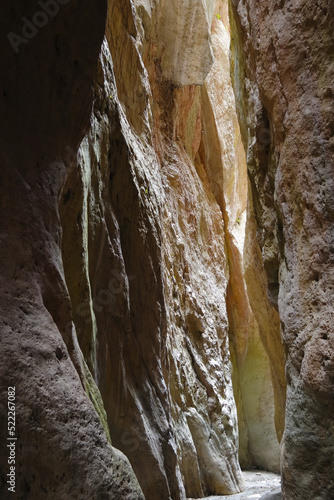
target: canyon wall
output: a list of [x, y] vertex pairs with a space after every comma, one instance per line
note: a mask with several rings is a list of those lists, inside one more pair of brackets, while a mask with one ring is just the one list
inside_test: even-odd
[[[0, 469], [0, 498], [39, 499], [145, 499], [127, 458], [109, 444], [107, 434], [91, 401], [84, 390], [85, 381], [89, 385], [92, 400], [100, 398], [92, 378], [85, 374], [85, 363], [71, 321], [71, 304], [65, 279], [61, 251], [62, 231], [59, 216], [59, 196], [68, 173], [71, 158], [88, 130], [93, 97], [91, 85], [96, 75], [96, 64], [104, 33], [107, 6], [105, 2], [82, 1], [59, 6], [58, 13], [45, 25], [45, 14], [34, 18], [45, 27], [33, 31], [22, 18], [31, 19], [40, 11], [38, 4], [24, 2], [6, 3], [1, 6], [1, 103], [0, 190], [1, 232], [0, 248], [1, 370], [0, 427], [1, 438]], [[8, 392], [15, 395], [15, 427], [7, 405]], [[7, 36], [11, 32], [13, 45]]]
[[[128, 456], [147, 498], [179, 498], [238, 492], [243, 487], [239, 466], [259, 466], [279, 471], [280, 461], [279, 440], [283, 432], [285, 395], [284, 362], [277, 311], [268, 303], [266, 280], [256, 240], [251, 201], [248, 205], [248, 186], [245, 157], [237, 120], [229, 67], [229, 35], [226, 3], [182, 5], [181, 13], [154, 2], [114, 2], [109, 9], [105, 41], [101, 51], [90, 132], [81, 144], [75, 168], [64, 186], [61, 214], [64, 231], [63, 250], [66, 277], [71, 297], [80, 344], [101, 392], [107, 414], [112, 442]], [[68, 258], [74, 235], [77, 242], [76, 252]], [[209, 66], [198, 63], [203, 57]]]
[[[240, 467], [255, 466], [277, 471], [280, 467], [280, 442], [284, 428], [285, 388], [284, 355], [278, 311], [278, 267], [284, 253], [281, 212], [276, 209], [274, 193], [261, 191], [257, 178], [258, 162], [277, 168], [268, 159], [271, 154], [270, 109], [261, 114], [259, 152], [247, 146], [247, 120], [256, 118], [243, 84], [253, 85], [253, 73], [246, 78], [247, 45], [243, 46], [242, 18], [235, 4], [233, 26], [236, 59], [232, 69], [240, 114], [238, 122], [229, 61], [230, 33], [227, 1], [197, 1], [117, 0], [108, 2], [57, 2], [58, 10], [33, 34], [25, 19], [38, 21], [42, 7], [21, 2], [3, 8], [1, 35], [6, 42], [0, 106], [6, 130], [1, 138], [1, 391], [1, 436], [7, 440], [7, 386], [16, 386], [17, 409], [16, 488], [22, 498], [82, 499], [89, 498], [173, 500], [217, 494], [234, 494], [244, 489]], [[7, 462], [1, 462], [1, 497], [7, 498]]]
[[279, 311], [286, 353], [287, 395], [286, 420], [282, 460], [283, 498], [289, 500], [299, 500], [307, 498], [330, 499], [334, 496], [333, 467], [333, 288], [333, 130], [333, 49], [334, 5], [332, 1], [264, 2], [232, 0], [232, 70], [238, 110], [252, 188], [258, 237], [268, 278], [268, 294], [272, 303]]

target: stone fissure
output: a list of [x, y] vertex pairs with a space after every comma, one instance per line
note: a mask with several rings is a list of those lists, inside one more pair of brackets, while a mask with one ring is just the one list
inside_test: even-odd
[[[80, 499], [173, 500], [240, 493], [245, 487], [241, 467], [258, 467], [282, 473], [284, 500], [332, 500], [334, 490], [332, 473], [333, 395], [333, 214], [333, 65], [333, 9], [322, 1], [278, 2], [242, 0], [128, 0], [68, 2], [57, 0], [38, 2], [57, 11], [34, 36], [13, 47], [14, 24], [29, 17], [24, 0], [17, 0], [15, 9], [3, 4], [0, 39], [5, 40], [0, 100], [5, 129], [1, 136], [0, 233], [1, 381], [17, 390], [17, 457], [14, 480], [19, 499]], [[6, 384], [1, 386], [0, 434], [4, 443], [7, 439]], [[0, 454], [0, 497], [8, 497], [6, 455]]]

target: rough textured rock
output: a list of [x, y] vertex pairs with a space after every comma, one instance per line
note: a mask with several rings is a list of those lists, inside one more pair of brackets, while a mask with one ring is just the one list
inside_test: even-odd
[[[190, 85], [175, 89], [175, 80], [169, 81], [164, 71], [159, 50], [159, 17], [152, 5], [115, 2], [109, 12], [106, 39], [103, 48], [91, 131], [81, 147], [80, 167], [88, 173], [88, 193], [80, 198], [92, 200], [88, 215], [88, 239], [78, 248], [94, 266], [94, 274], [89, 270], [91, 294], [87, 301], [95, 306], [86, 312], [91, 336], [87, 345], [95, 345], [93, 325], [97, 325], [98, 337], [96, 355], [89, 348], [85, 355], [97, 359], [94, 368], [106, 407], [113, 442], [129, 457], [147, 498], [195, 496], [206, 494], [233, 493], [242, 487], [237, 457], [238, 440], [229, 355], [227, 296], [230, 273], [226, 247], [233, 253], [231, 232], [238, 214], [246, 211], [247, 177], [229, 77], [227, 32], [219, 21], [213, 26], [222, 30], [216, 37], [217, 66], [210, 78], [214, 80], [223, 74], [226, 81], [218, 89], [208, 81], [203, 89]], [[245, 414], [243, 447], [244, 463], [262, 465], [275, 470], [279, 469], [279, 448], [274, 426], [274, 412], [269, 360], [261, 343], [257, 321], [247, 304], [251, 319], [241, 334], [237, 324], [230, 337], [245, 335], [244, 346], [236, 370], [242, 370], [249, 341], [258, 347], [249, 351], [248, 362], [264, 366], [260, 377], [254, 373], [245, 383], [237, 381], [243, 394], [238, 399], [241, 414]], [[257, 314], [266, 317], [263, 336], [269, 338], [279, 330], [266, 299], [263, 292], [264, 305]], [[191, 61], [200, 39], [182, 40], [180, 45]], [[281, 433], [284, 398], [284, 384], [278, 374], [277, 379], [282, 398], [277, 397]], [[215, 146], [209, 139], [212, 126], [216, 135], [224, 123], [214, 124], [225, 112], [225, 128]], [[70, 203], [63, 221], [65, 230], [71, 217], [76, 226], [77, 216]], [[225, 84], [224, 106], [210, 104], [209, 92], [214, 103]], [[73, 191], [79, 180], [74, 176], [64, 191]], [[240, 254], [234, 267], [243, 275]], [[164, 19], [169, 25], [175, 23], [175, 13]], [[117, 271], [117, 290], [109, 289]], [[246, 289], [246, 276], [242, 276], [234, 289], [241, 283]], [[214, 154], [218, 160], [218, 168], [212, 172]], [[221, 65], [218, 55], [219, 49], [225, 51]], [[254, 258], [261, 270], [261, 260], [256, 253]], [[105, 227], [97, 230], [101, 219], [106, 221]], [[84, 286], [80, 301], [84, 300], [87, 290]], [[235, 136], [240, 142], [234, 153]], [[283, 356], [276, 364], [281, 370]], [[260, 293], [254, 286], [254, 297]], [[239, 300], [239, 311], [245, 305]], [[106, 205], [106, 192], [111, 196]], [[91, 195], [89, 186], [95, 187]]]
[[[21, 16], [32, 17], [38, 7], [17, 1], [14, 8], [6, 4], [1, 7], [1, 43], [7, 42], [1, 52], [3, 72], [0, 97], [3, 126], [1, 139], [1, 242], [0, 247], [1, 369], [0, 428], [2, 445], [0, 490], [2, 498], [38, 499], [42, 497], [46, 499], [143, 499], [143, 495], [127, 459], [111, 447], [95, 409], [86, 394], [78, 374], [83, 374], [83, 363], [74, 328], [65, 326], [71, 323], [71, 305], [65, 282], [60, 249], [61, 229], [58, 213], [59, 196], [68, 168], [66, 147], [75, 152], [88, 127], [92, 99], [91, 84], [96, 72], [96, 64], [102, 40], [106, 15], [106, 3], [85, 1], [62, 6], [57, 16], [15, 53], [6, 36], [9, 31], [21, 33]], [[7, 389], [10, 385], [16, 387], [16, 494], [8, 491], [8, 479], [7, 416]], [[98, 389], [91, 384], [93, 392], [98, 396]]]
[[[239, 463], [277, 470], [284, 419], [285, 384], [278, 314], [266, 295], [267, 281], [255, 236], [256, 225], [248, 189], [246, 163], [229, 72], [229, 33], [226, 1], [167, 2], [155, 0], [114, 0], [107, 11], [104, 2], [79, 4], [71, 0], [15, 53], [8, 39], [0, 106], [7, 127], [1, 139], [1, 346], [2, 406], [6, 400], [5, 384], [17, 386], [17, 421], [18, 435], [17, 488], [23, 498], [108, 498], [177, 500], [215, 494], [226, 495], [240, 492], [244, 486]], [[11, 30], [21, 33], [20, 17], [35, 18], [35, 9], [20, 1], [15, 8], [3, 7], [3, 37]], [[1, 487], [5, 489], [6, 464], [2, 464]], [[4, 405], [1, 414], [1, 433], [5, 430]]]
[[283, 479], [282, 498], [291, 500], [307, 498], [328, 499], [334, 495], [333, 468], [333, 331], [331, 326], [333, 322], [333, 80], [333, 2], [281, 2], [277, 5], [267, 1], [261, 2], [232, 0], [234, 24], [232, 30], [234, 41], [232, 57], [234, 64], [233, 72], [243, 138], [247, 151], [248, 167], [251, 179], [258, 230], [258, 234], [269, 282], [268, 295], [279, 311], [287, 356], [286, 372], [288, 384], [283, 456]]
[[[144, 65], [136, 40], [128, 37], [128, 25], [135, 35], [135, 18], [126, 17], [127, 5], [114, 3], [109, 12], [107, 36], [103, 46], [90, 132], [81, 145], [77, 167], [69, 177], [64, 190], [62, 212], [64, 231], [63, 252], [68, 285], [76, 307], [79, 338], [103, 396], [113, 443], [129, 457], [147, 498], [183, 498], [190, 495], [232, 493], [243, 488], [238, 459], [238, 431], [229, 364], [228, 327], [225, 298], [228, 276], [225, 254], [223, 218], [207, 183], [204, 168], [193, 161], [201, 141], [200, 90], [190, 86], [177, 90], [159, 74], [155, 54], [146, 53], [147, 70]], [[74, 231], [78, 238], [76, 252], [66, 264], [66, 258]], [[115, 290], [110, 280], [116, 280]], [[133, 99], [128, 93], [131, 85]]]

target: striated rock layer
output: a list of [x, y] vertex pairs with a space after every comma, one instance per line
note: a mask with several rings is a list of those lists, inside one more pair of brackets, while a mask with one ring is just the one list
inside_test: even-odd
[[[234, 494], [244, 489], [240, 466], [258, 466], [278, 471], [285, 402], [284, 360], [275, 295], [275, 273], [268, 274], [268, 257], [264, 252], [268, 281], [263, 266], [260, 248], [256, 240], [256, 215], [258, 221], [258, 197], [249, 197], [246, 160], [237, 119], [229, 65], [229, 27], [226, 1], [165, 2], [156, 0], [115, 0], [109, 4], [73, 1], [59, 5], [59, 11], [36, 34], [15, 49], [8, 38], [0, 105], [7, 129], [1, 138], [1, 353], [1, 434], [6, 441], [6, 386], [15, 385], [17, 394], [17, 490], [21, 498], [84, 499], [116, 499], [179, 500], [217, 494]], [[21, 1], [14, 10], [3, 6], [3, 34], [22, 31], [20, 18], [35, 19], [36, 10]], [[6, 499], [6, 462], [1, 467], [1, 487]]]
[[333, 396], [334, 392], [333, 363], [333, 221], [333, 128], [333, 50], [334, 2], [304, 0], [299, 2], [261, 2], [232, 0], [231, 5], [234, 19], [232, 31], [234, 41], [232, 53], [234, 83], [244, 144], [247, 149], [247, 161], [252, 187], [259, 239], [268, 279], [268, 294], [272, 304], [278, 306], [287, 357], [286, 369], [288, 386], [282, 469], [283, 477], [283, 498], [291, 500], [314, 498], [328, 500], [334, 496], [333, 463]]

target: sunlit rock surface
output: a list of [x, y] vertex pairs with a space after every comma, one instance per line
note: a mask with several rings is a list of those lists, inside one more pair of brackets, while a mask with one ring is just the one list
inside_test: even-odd
[[[213, 37], [207, 54], [215, 53], [215, 62], [202, 70], [202, 86], [186, 85], [167, 74], [159, 47], [166, 33], [156, 28], [161, 20], [157, 5], [137, 2], [134, 9], [130, 4], [114, 2], [109, 12], [106, 36], [101, 53], [90, 132], [81, 145], [76, 167], [68, 178], [61, 209], [65, 237], [63, 247], [65, 269], [80, 336], [79, 341], [102, 393], [113, 443], [128, 456], [147, 498], [162, 498], [234, 493], [242, 488], [238, 457], [243, 465], [253, 464], [277, 471], [279, 467], [279, 439], [282, 433], [284, 405], [283, 353], [277, 361], [270, 359], [270, 350], [279, 336], [277, 313], [269, 306], [259, 250], [255, 244], [255, 228], [247, 208], [248, 190], [245, 158], [238, 125], [229, 71], [229, 38], [226, 5], [219, 3], [204, 15], [213, 20], [212, 35], [202, 32], [203, 46]], [[192, 73], [199, 72], [196, 64], [191, 64], [201, 38], [183, 40], [182, 52]], [[81, 242], [67, 264], [65, 258], [74, 231]], [[175, 13], [165, 11], [164, 21], [173, 25]], [[78, 204], [75, 211], [67, 193], [76, 193]], [[255, 264], [259, 275], [246, 277]], [[253, 313], [252, 306], [258, 302], [262, 305]], [[274, 403], [276, 399], [276, 430]]]
[[248, 191], [246, 162], [236, 115], [234, 95], [231, 85], [229, 66], [229, 46], [230, 42], [228, 20], [224, 18], [224, 9], [220, 20], [216, 19], [213, 24], [213, 43], [215, 63], [204, 85], [204, 133], [207, 155], [206, 161], [213, 192], [222, 210], [226, 228], [227, 253], [229, 261], [230, 277], [227, 298], [232, 356], [235, 367], [234, 374], [234, 384], [239, 416], [239, 457], [243, 467], [252, 464], [279, 472], [280, 466], [280, 451], [278, 439], [282, 436], [284, 424], [285, 387], [284, 372], [284, 360], [277, 312], [269, 305], [266, 293], [266, 280], [262, 270], [262, 261], [256, 241], [256, 228], [253, 220], [252, 207], [252, 199], [247, 205]]
[[[107, 412], [112, 442], [128, 456], [147, 498], [177, 498], [238, 492], [243, 486], [238, 460], [238, 439], [237, 416], [232, 387], [226, 304], [226, 290], [229, 276], [225, 250], [224, 222], [221, 211], [210, 189], [205, 170], [198, 153], [201, 143], [201, 88], [192, 86], [173, 90], [173, 84], [160, 79], [152, 54], [148, 53], [145, 67], [135, 39], [128, 41], [127, 25], [113, 23], [113, 13], [122, 6], [116, 6], [109, 12], [107, 37], [102, 48], [98, 79], [95, 86], [95, 103], [90, 132], [81, 145], [77, 163], [65, 186], [61, 211], [65, 234], [71, 239], [74, 231], [81, 242], [66, 263], [68, 241], [63, 239], [65, 270], [73, 299], [80, 342], [101, 390]], [[126, 74], [126, 58], [133, 57], [132, 74]], [[130, 104], [127, 90], [131, 84], [136, 101]], [[75, 196], [79, 204], [74, 212], [70, 196]], [[118, 45], [124, 36], [123, 53]], [[73, 275], [76, 265], [79, 274]]]
[[257, 233], [268, 278], [268, 296], [279, 312], [287, 357], [286, 368], [288, 387], [282, 466], [283, 470], [283, 499], [301, 500], [309, 497], [326, 500], [334, 496], [333, 461], [333, 276], [333, 130], [333, 35], [334, 17], [333, 2], [261, 2], [232, 0], [233, 19], [232, 35], [234, 40], [232, 53], [234, 84], [236, 92], [242, 133], [246, 149], [258, 229]]

